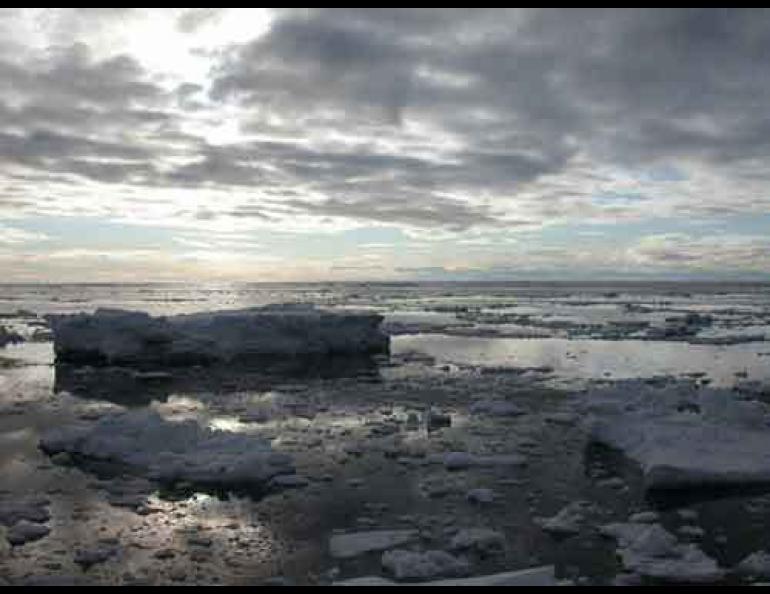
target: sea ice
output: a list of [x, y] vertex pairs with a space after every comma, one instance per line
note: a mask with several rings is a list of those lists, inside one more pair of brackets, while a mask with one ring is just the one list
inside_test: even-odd
[[519, 406], [511, 402], [503, 401], [486, 400], [484, 401], [478, 401], [471, 405], [471, 412], [474, 414], [483, 414], [500, 417], [511, 417], [524, 415], [527, 412]]
[[744, 576], [753, 578], [766, 579], [770, 578], [770, 555], [765, 551], [756, 551], [745, 558], [736, 566], [736, 573]]
[[589, 433], [592, 439], [620, 450], [642, 466], [647, 489], [679, 489], [699, 486], [770, 482], [770, 407], [762, 402], [738, 398], [735, 392], [723, 389], [698, 388], [688, 383], [667, 383], [662, 386], [651, 385], [642, 381], [633, 380], [619, 383], [612, 387], [591, 391], [583, 399]]
[[487, 488], [476, 488], [467, 492], [466, 497], [467, 501], [479, 505], [486, 505], [494, 503], [496, 496], [495, 492]]
[[417, 552], [398, 549], [382, 553], [382, 566], [398, 580], [428, 580], [443, 577], [458, 577], [466, 575], [470, 572], [470, 565], [465, 559], [459, 558], [444, 551], [438, 550], [431, 550], [423, 552]]
[[44, 523], [50, 519], [50, 514], [48, 510], [49, 501], [44, 498], [29, 498], [21, 501], [0, 501], [0, 524], [9, 527], [4, 531], [6, 540], [12, 545], [21, 545], [42, 538], [51, 531]]
[[334, 583], [335, 586], [462, 586], [474, 587], [479, 586], [519, 586], [523, 587], [544, 586], [557, 586], [554, 566], [543, 566], [515, 571], [505, 572], [483, 576], [454, 579], [448, 579], [418, 583], [405, 583], [401, 584], [378, 576], [369, 576], [342, 581]]
[[149, 478], [165, 482], [185, 481], [195, 484], [226, 486], [246, 484], [265, 486], [273, 477], [294, 472], [289, 456], [273, 451], [267, 441], [255, 436], [208, 429], [191, 420], [178, 422], [165, 420], [155, 412], [147, 409], [104, 416], [95, 423], [73, 425], [54, 430], [41, 437], [40, 446], [49, 456], [64, 451], [76, 456], [127, 465], [139, 470]]
[[427, 460], [430, 463], [443, 463], [447, 470], [462, 470], [474, 467], [515, 466], [521, 466], [526, 465], [526, 458], [515, 454], [478, 455], [466, 452], [450, 452], [443, 454], [437, 454], [429, 456]]
[[191, 364], [234, 360], [258, 356], [283, 355], [292, 356], [309, 355], [366, 354], [387, 352], [390, 338], [378, 328], [383, 317], [375, 313], [325, 310], [302, 304], [285, 304], [240, 310], [211, 312], [164, 317], [152, 317], [146, 313], [111, 309], [99, 309], [94, 314], [52, 315], [47, 317], [53, 332], [55, 353], [58, 362], [83, 362], [105, 364]]
[[21, 520], [37, 523], [42, 523], [46, 522], [51, 518], [47, 508], [50, 502], [45, 498], [29, 498], [29, 499], [17, 501], [0, 501], [0, 524], [10, 526]]
[[417, 539], [418, 533], [414, 530], [376, 530], [372, 531], [338, 534], [332, 535], [329, 541], [329, 550], [332, 557], [340, 559], [352, 558], [365, 553], [376, 551], [383, 551], [407, 544]]
[[552, 534], [565, 536], [579, 533], [586, 520], [586, 515], [593, 509], [589, 502], [581, 501], [577, 501], [569, 504], [560, 510], [555, 516], [548, 518], [542, 518], [538, 522], [544, 531]]
[[103, 545], [92, 548], [77, 550], [72, 561], [81, 567], [85, 570], [89, 569], [91, 566], [103, 563], [117, 555], [119, 550], [116, 545]]
[[454, 536], [450, 543], [449, 549], [453, 551], [464, 551], [468, 550], [483, 554], [487, 554], [502, 551], [505, 545], [505, 539], [502, 533], [486, 528], [469, 528], [459, 530]]
[[717, 581], [723, 577], [724, 571], [720, 569], [715, 561], [704, 553], [695, 544], [686, 544], [678, 542], [675, 536], [657, 524], [615, 523], [601, 527], [602, 533], [615, 539], [618, 544], [618, 553], [625, 569], [641, 576], [670, 582], [689, 583], [705, 583]]
[[21, 519], [10, 527], [7, 532], [6, 537], [8, 541], [11, 545], [22, 545], [28, 542], [41, 539], [50, 533], [50, 528], [45, 525]]

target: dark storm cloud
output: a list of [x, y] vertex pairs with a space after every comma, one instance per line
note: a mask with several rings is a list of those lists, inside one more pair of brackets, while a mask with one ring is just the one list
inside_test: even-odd
[[0, 90], [4, 95], [29, 94], [33, 100], [49, 102], [58, 101], [105, 107], [124, 107], [137, 103], [158, 100], [162, 95], [162, 90], [148, 79], [148, 75], [135, 59], [125, 54], [102, 60], [94, 59], [87, 45], [78, 43], [70, 46], [52, 49], [45, 59], [22, 65], [6, 60], [0, 62]]
[[[770, 13], [765, 10], [717, 9], [530, 10], [382, 9], [299, 9], [285, 12], [268, 35], [233, 51], [218, 73], [212, 93], [216, 99], [236, 99], [253, 110], [272, 111], [298, 117], [325, 111], [341, 132], [356, 122], [400, 126], [405, 118], [430, 123], [462, 140], [466, 148], [457, 152], [455, 165], [431, 168], [420, 183], [421, 163], [394, 164], [395, 179], [408, 178], [429, 188], [433, 179], [448, 189], [486, 189], [514, 194], [521, 185], [543, 175], [563, 171], [578, 150], [603, 161], [635, 166], [684, 159], [728, 169], [733, 162], [768, 157], [770, 80], [767, 73], [770, 50]], [[343, 180], [352, 163], [337, 163]]]
[[155, 178], [158, 148], [151, 149], [147, 142], [147, 133], [166, 128], [174, 130], [174, 117], [163, 107], [166, 99], [163, 89], [151, 81], [151, 77], [134, 58], [124, 55], [102, 59], [95, 59], [87, 45], [80, 43], [70, 46], [50, 49], [44, 57], [22, 64], [0, 59], [0, 164], [22, 166], [35, 170], [46, 177], [56, 174], [65, 174], [106, 183], [124, 183]]

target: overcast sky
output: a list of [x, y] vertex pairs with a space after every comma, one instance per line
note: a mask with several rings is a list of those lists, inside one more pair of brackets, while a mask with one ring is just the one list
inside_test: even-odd
[[0, 9], [0, 281], [282, 280], [720, 277], [768, 278], [770, 264], [770, 12], [761, 9]]

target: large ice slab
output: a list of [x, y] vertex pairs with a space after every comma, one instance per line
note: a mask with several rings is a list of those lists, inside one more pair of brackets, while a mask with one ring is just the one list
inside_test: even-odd
[[105, 416], [95, 423], [76, 424], [51, 431], [43, 435], [40, 442], [41, 449], [50, 455], [66, 452], [79, 458], [103, 461], [128, 466], [153, 479], [163, 482], [185, 481], [189, 483], [222, 487], [247, 485], [263, 487], [275, 476], [294, 473], [290, 456], [272, 450], [268, 441], [255, 436], [208, 429], [193, 421], [175, 422], [166, 420], [155, 412], [146, 409]]
[[609, 388], [589, 392], [584, 402], [591, 439], [618, 449], [641, 465], [647, 489], [673, 489], [758, 483], [770, 483], [770, 407], [759, 401], [746, 399], [738, 393], [724, 389], [698, 388], [690, 384], [670, 383], [660, 386], [638, 381], [626, 381]]
[[261, 356], [343, 355], [388, 352], [389, 338], [379, 327], [383, 317], [375, 313], [326, 310], [300, 304], [286, 304], [240, 310], [211, 312], [154, 318], [146, 313], [111, 309], [100, 309], [92, 314], [54, 315], [47, 317], [52, 329], [57, 362], [84, 362], [95, 364], [189, 364], [229, 361]]

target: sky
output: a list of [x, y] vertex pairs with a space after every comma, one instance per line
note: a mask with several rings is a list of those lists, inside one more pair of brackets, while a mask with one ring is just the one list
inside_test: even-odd
[[501, 8], [177, 9], [0, 9], [0, 282], [61, 282], [592, 279], [655, 278], [770, 279], [770, 12], [766, 9], [505, 9]]

